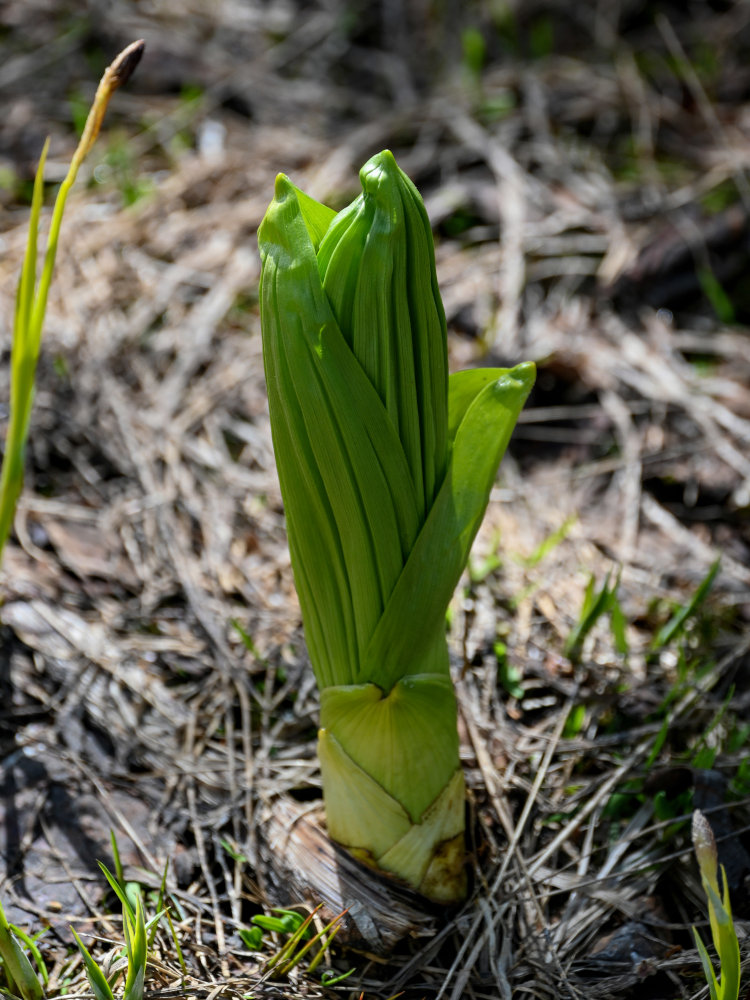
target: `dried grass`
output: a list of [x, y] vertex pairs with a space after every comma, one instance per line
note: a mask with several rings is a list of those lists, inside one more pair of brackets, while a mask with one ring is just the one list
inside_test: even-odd
[[[677, 676], [674, 659], [645, 657], [659, 613], [651, 602], [683, 601], [722, 553], [712, 613], [726, 623], [713, 640], [715, 664], [675, 703], [661, 763], [672, 767], [721, 706], [741, 719], [748, 711], [750, 556], [750, 352], [745, 327], [718, 323], [704, 301], [668, 299], [669, 257], [652, 249], [667, 219], [702, 247], [695, 205], [721, 182], [734, 177], [743, 205], [748, 131], [736, 103], [709, 98], [690, 74], [681, 83], [694, 99], [686, 108], [671, 77], [658, 93], [636, 58], [646, 41], [674, 54], [705, 33], [739, 60], [750, 15], [740, 2], [702, 20], [617, 32], [599, 4], [594, 34], [613, 45], [616, 58], [509, 59], [483, 76], [481, 93], [446, 82], [424, 93], [419, 62], [347, 43], [338, 6], [159, 4], [154, 12], [122, 0], [110, 11], [102, 40], [146, 36], [151, 60], [118, 109], [134, 142], [136, 174], [152, 177], [153, 192], [124, 210], [115, 186], [76, 192], [65, 221], [58, 274], [52, 290], [23, 503], [2, 573], [2, 721], [6, 878], [0, 887], [18, 921], [51, 920], [50, 952], [64, 968], [68, 922], [109, 935], [91, 859], [108, 855], [108, 825], [119, 829], [128, 870], [148, 885], [172, 856], [171, 891], [185, 910], [178, 928], [189, 966], [184, 982], [168, 939], [159, 932], [151, 996], [333, 996], [301, 975], [283, 986], [259, 979], [262, 966], [242, 948], [235, 929], [280, 886], [266, 827], [291, 792], [305, 802], [319, 788], [314, 743], [317, 697], [305, 657], [268, 427], [255, 293], [259, 268], [253, 237], [280, 168], [319, 196], [345, 200], [368, 153], [390, 145], [422, 190], [439, 233], [438, 267], [449, 319], [453, 365], [541, 360], [538, 393], [523, 418], [475, 551], [477, 565], [500, 548], [502, 567], [458, 590], [452, 622], [464, 758], [478, 842], [472, 900], [457, 914], [431, 917], [388, 957], [354, 955], [358, 974], [339, 989], [351, 996], [534, 997], [632, 996], [645, 982], [690, 995], [698, 961], [676, 950], [702, 906], [684, 835], [666, 839], [647, 798], [612, 842], [606, 803], [629, 779], [649, 777], [645, 764], [662, 724], [654, 712]], [[10, 161], [27, 173], [41, 132], [24, 92], [54, 130], [53, 152], [71, 144], [60, 99], [73, 76], [74, 55], [98, 36], [78, 36], [41, 1], [6, 4], [11, 31], [0, 77], [10, 93], [10, 112], [1, 127]], [[591, 572], [601, 581], [613, 566], [621, 567], [620, 597], [629, 622], [630, 657], [618, 656], [606, 627], [594, 629], [576, 666], [561, 656]], [[9, 329], [26, 214], [12, 202], [1, 224], [0, 326]], [[636, 187], [613, 176], [611, 146], [631, 132], [641, 179]], [[497, 638], [522, 676], [523, 698], [511, 698], [497, 682]], [[517, 108], [492, 123], [477, 105], [510, 92]], [[174, 80], [205, 86], [198, 105], [164, 94]], [[727, 840], [734, 844], [750, 816], [747, 801], [734, 803]], [[631, 306], [652, 278], [671, 307]], [[537, 564], [533, 553], [567, 522], [566, 536]], [[659, 164], [677, 145], [683, 162], [673, 181]], [[564, 735], [570, 710], [586, 707], [578, 733]], [[458, 207], [473, 219], [462, 233], [448, 231]], [[731, 774], [742, 753], [725, 751], [718, 770]], [[250, 122], [221, 105], [243, 101], [253, 110]], [[251, 860], [249, 866], [225, 851], [223, 839]], [[252, 637], [254, 653], [244, 646], [234, 620]], [[394, 110], [387, 106], [393, 90], [406, 96]], [[176, 151], [184, 132], [194, 147]]]

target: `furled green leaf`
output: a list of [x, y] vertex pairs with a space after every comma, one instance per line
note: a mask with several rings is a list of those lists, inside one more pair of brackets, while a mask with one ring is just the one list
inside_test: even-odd
[[471, 546], [484, 514], [499, 463], [505, 451], [518, 415], [533, 384], [535, 369], [530, 363], [505, 371], [482, 387], [466, 410], [457, 430], [446, 476], [423, 529], [416, 542], [369, 645], [359, 681], [374, 680], [386, 691], [403, 675], [406, 664], [417, 662], [435, 646], [445, 611], [466, 562]]
[[320, 246], [318, 261], [323, 286], [341, 331], [369, 381], [375, 387], [397, 432], [410, 467], [421, 523], [444, 476], [447, 452], [447, 371], [446, 326], [442, 304], [436, 284], [432, 235], [422, 199], [388, 150], [373, 157], [359, 172], [364, 193], [335, 218]]
[[277, 180], [276, 199], [259, 232], [264, 267], [260, 291], [264, 318], [264, 353], [275, 450], [286, 510], [296, 580], [309, 634], [310, 650], [320, 685], [352, 682], [357, 671], [360, 656], [398, 576], [418, 526], [414, 492], [400, 442], [376, 392], [346, 344], [331, 313], [320, 282], [315, 255], [293, 186], [284, 179]]

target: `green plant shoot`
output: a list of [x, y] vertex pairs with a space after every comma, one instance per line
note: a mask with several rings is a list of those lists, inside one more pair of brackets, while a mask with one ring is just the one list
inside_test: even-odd
[[446, 322], [437, 284], [431, 229], [421, 196], [387, 150], [371, 158], [360, 171], [363, 193], [339, 214], [300, 191], [282, 174], [277, 178], [274, 198], [258, 231], [262, 266], [260, 298], [264, 356], [273, 439], [287, 523], [291, 556], [310, 656], [322, 697], [318, 746], [329, 835], [363, 861], [397, 877], [430, 898], [448, 903], [464, 896], [464, 778], [459, 764], [456, 699], [450, 676], [445, 627], [446, 610], [483, 517], [499, 463], [535, 376], [534, 365], [465, 371], [448, 376]]
[[726, 875], [722, 865], [721, 869], [723, 892], [719, 890], [718, 873], [718, 854], [712, 829], [704, 814], [698, 810], [693, 813], [692, 830], [693, 844], [701, 875], [702, 884], [707, 897], [710, 924], [713, 943], [719, 958], [720, 966], [720, 977], [718, 981], [706, 947], [694, 926], [693, 932], [712, 1000], [738, 1000], [740, 987], [740, 953], [738, 940], [733, 921]]
[[574, 664], [579, 661], [585, 640], [598, 620], [605, 614], [610, 613], [612, 631], [618, 653], [626, 654], [628, 650], [625, 629], [625, 619], [617, 597], [620, 577], [619, 571], [610, 587], [611, 572], [608, 572], [601, 589], [597, 593], [595, 576], [591, 576], [587, 585], [579, 620], [569, 634], [564, 647], [565, 654]]
[[44, 145], [35, 177], [27, 244], [17, 291], [11, 358], [10, 415], [0, 480], [0, 559], [10, 531], [23, 482], [25, 451], [34, 393], [35, 377], [49, 290], [53, 275], [62, 219], [67, 198], [83, 161], [93, 145], [99, 132], [108, 103], [114, 91], [128, 80], [138, 63], [144, 50], [144, 41], [136, 41], [126, 48], [106, 70], [99, 84], [80, 140], [56, 198], [40, 280], [37, 285], [37, 248], [43, 192], [43, 175], [49, 140]]
[[[44, 1000], [45, 992], [42, 984], [18, 939], [20, 932], [14, 933], [14, 929], [8, 922], [4, 911], [0, 903], [0, 968], [4, 971], [7, 991], [18, 996], [23, 1000]], [[43, 970], [43, 978], [46, 978], [46, 971], [40, 962], [40, 970]]]
[[[163, 911], [157, 913], [146, 923], [144, 916], [143, 905], [140, 891], [135, 894], [135, 906], [130, 900], [123, 887], [100, 861], [100, 867], [111, 887], [117, 896], [123, 908], [123, 933], [127, 958], [127, 967], [122, 1000], [142, 1000], [144, 991], [145, 976], [148, 959], [149, 939], [148, 929], [155, 925], [161, 918]], [[88, 979], [96, 1000], [114, 1000], [112, 989], [113, 980], [107, 978], [104, 972], [85, 947], [76, 932], [72, 931], [83, 959]]]

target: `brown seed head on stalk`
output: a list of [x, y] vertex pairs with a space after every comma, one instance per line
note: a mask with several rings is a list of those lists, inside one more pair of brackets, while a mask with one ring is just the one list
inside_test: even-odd
[[138, 64], [145, 49], [145, 40], [137, 40], [125, 48], [106, 69], [99, 83], [92, 106], [89, 112], [81, 139], [71, 164], [71, 172], [74, 177], [80, 164], [93, 146], [99, 132], [110, 98], [117, 89], [128, 81]]
[[145, 49], [145, 41], [142, 39], [132, 43], [123, 50], [115, 59], [108, 69], [107, 72], [112, 74], [115, 88], [124, 85], [129, 79], [139, 63]]
[[105, 72], [99, 84], [83, 132], [67, 173], [57, 192], [41, 275], [37, 284], [37, 256], [39, 221], [42, 204], [44, 164], [50, 140], [45, 141], [36, 175], [27, 247], [19, 282], [14, 320], [11, 369], [10, 418], [0, 474], [0, 556], [11, 529], [17, 502], [23, 483], [24, 453], [33, 398], [34, 381], [49, 290], [52, 279], [65, 204], [82, 162], [96, 140], [110, 98], [117, 88], [128, 80], [140, 60], [145, 47], [143, 40], [138, 40], [122, 51]]

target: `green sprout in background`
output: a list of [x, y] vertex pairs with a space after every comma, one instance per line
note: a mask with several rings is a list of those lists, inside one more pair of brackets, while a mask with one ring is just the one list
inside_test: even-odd
[[431, 229], [421, 197], [388, 150], [373, 157], [360, 171], [363, 193], [339, 214], [300, 191], [283, 174], [277, 177], [275, 195], [258, 232], [262, 266], [260, 299], [264, 356], [274, 446], [286, 514], [291, 556], [310, 656], [321, 693], [319, 748], [328, 833], [360, 860], [397, 877], [433, 900], [452, 903], [465, 895], [464, 782], [459, 762], [456, 700], [451, 680], [445, 628], [446, 611], [485, 511], [497, 469], [536, 373], [533, 365], [459, 372], [448, 377], [446, 321], [438, 289]]
[[718, 857], [715, 839], [710, 824], [703, 813], [698, 810], [693, 813], [692, 840], [701, 875], [702, 884], [707, 898], [712, 940], [719, 958], [720, 968], [720, 977], [718, 981], [706, 947], [697, 930], [692, 928], [712, 1000], [738, 1000], [740, 987], [740, 949], [733, 921], [726, 874], [722, 865], [721, 871], [723, 891], [720, 891], [718, 879]]
[[[14, 925], [9, 924], [2, 906], [0, 903], [0, 982], [0, 992], [25, 1000], [44, 1000], [48, 973], [44, 962], [34, 940]], [[35, 961], [39, 972], [38, 976], [22, 945], [28, 949]]]
[[141, 58], [145, 45], [140, 39], [124, 49], [106, 70], [99, 84], [80, 140], [56, 198], [40, 280], [37, 285], [37, 247], [43, 192], [43, 175], [49, 140], [44, 145], [35, 178], [27, 244], [17, 292], [11, 358], [10, 415], [0, 478], [0, 559], [11, 528], [17, 503], [22, 488], [26, 445], [34, 393], [35, 377], [49, 290], [53, 275], [62, 219], [68, 195], [76, 179], [80, 166], [96, 140], [110, 99], [116, 90], [129, 79]]
[[[95, 1000], [114, 1000], [113, 988], [122, 976], [124, 982], [121, 1000], [143, 1000], [146, 971], [153, 942], [162, 917], [166, 918], [174, 947], [184, 976], [186, 969], [181, 947], [174, 928], [166, 898], [167, 864], [164, 869], [158, 894], [154, 892], [156, 913], [146, 920], [141, 885], [135, 882], [126, 882], [115, 835], [112, 830], [111, 840], [115, 864], [115, 875], [100, 861], [99, 867], [122, 907], [124, 949], [114, 949], [115, 962], [111, 959], [102, 965], [93, 958], [75, 930], [71, 929], [82, 958], [86, 975]], [[0, 903], [0, 994], [21, 1000], [47, 1000], [50, 977], [36, 941], [41, 934], [32, 936], [8, 921]]]
[[[47, 987], [49, 976], [44, 962], [34, 939], [19, 928], [9, 923], [0, 904], [0, 970], [3, 974], [4, 988], [0, 986], [0, 993], [23, 1000], [44, 1000], [48, 996]], [[136, 897], [135, 906], [130, 901], [121, 885], [102, 864], [102, 870], [123, 906], [123, 932], [127, 962], [122, 1000], [142, 1000], [150, 939], [148, 932], [150, 927], [155, 928], [162, 915], [158, 913], [146, 923], [140, 893]], [[71, 928], [82, 957], [90, 986], [96, 1000], [114, 1000], [112, 988], [121, 974], [119, 968], [108, 977], [83, 944], [75, 930]], [[38, 974], [26, 952], [30, 954], [38, 970]]]

